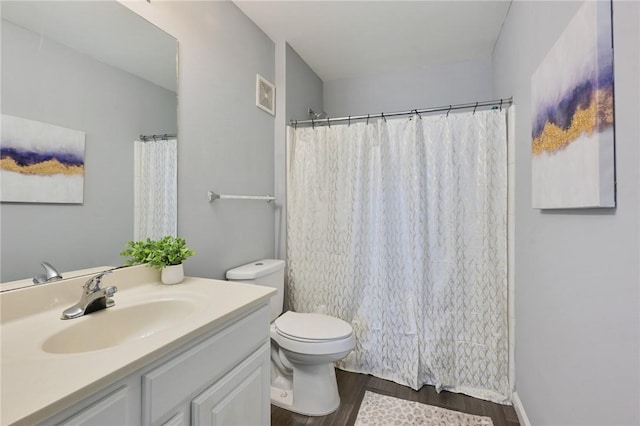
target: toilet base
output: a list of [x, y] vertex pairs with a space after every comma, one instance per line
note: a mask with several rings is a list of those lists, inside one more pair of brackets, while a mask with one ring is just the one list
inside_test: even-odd
[[293, 390], [284, 390], [279, 388], [275, 386], [271, 386], [271, 404], [275, 405], [281, 408], [288, 409], [293, 406]]
[[300, 414], [308, 416], [322, 416], [330, 414], [337, 410], [340, 404], [340, 400], [333, 362], [320, 364], [294, 364], [293, 375], [293, 384], [286, 390], [272, 382], [271, 391], [271, 403], [281, 408]]

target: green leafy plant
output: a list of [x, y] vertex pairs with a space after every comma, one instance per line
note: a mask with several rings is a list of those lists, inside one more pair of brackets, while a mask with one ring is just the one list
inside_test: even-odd
[[126, 243], [126, 249], [119, 254], [122, 256], [131, 258], [124, 263], [128, 265], [146, 264], [157, 269], [161, 269], [170, 265], [177, 265], [181, 263], [189, 257], [195, 254], [194, 250], [188, 248], [184, 239], [179, 237], [167, 236], [159, 240], [153, 240], [149, 238], [145, 240], [135, 241], [130, 241]]

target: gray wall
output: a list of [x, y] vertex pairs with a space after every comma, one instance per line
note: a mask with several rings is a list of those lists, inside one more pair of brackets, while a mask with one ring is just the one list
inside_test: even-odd
[[404, 71], [400, 71], [358, 78], [329, 81], [324, 83], [324, 106], [327, 113], [332, 117], [407, 110], [434, 107], [450, 104], [465, 103], [492, 99], [492, 71], [490, 58], [437, 65]]
[[222, 200], [210, 204], [207, 200], [208, 190], [229, 194], [274, 194], [274, 117], [255, 106], [256, 73], [274, 83], [275, 73], [275, 44], [231, 2], [169, 1], [146, 2], [128, 2], [122, 3], [179, 40], [179, 100], [178, 123], [180, 133], [178, 151], [178, 232], [197, 253], [185, 263], [185, 274], [204, 277], [223, 278], [226, 269], [258, 259], [274, 256], [274, 204], [258, 201]]
[[275, 193], [278, 198], [278, 209], [276, 215], [276, 257], [286, 259], [286, 151], [286, 135], [285, 128], [291, 120], [301, 120], [308, 119], [308, 108], [318, 111], [323, 111], [323, 82], [315, 73], [300, 57], [291, 46], [283, 42], [282, 48], [284, 55], [277, 63], [278, 73], [282, 72], [283, 87], [285, 92], [283, 99], [285, 103], [285, 118], [279, 120], [276, 128], [275, 151]]
[[119, 254], [127, 240], [133, 239], [133, 142], [141, 134], [176, 133], [176, 94], [132, 75], [93, 59], [8, 22], [2, 20], [2, 113], [61, 126], [86, 132], [84, 192], [84, 203], [79, 205], [4, 203], [0, 205], [1, 227], [1, 282], [31, 277], [42, 272], [39, 262], [47, 260], [62, 271], [122, 263]]
[[310, 108], [317, 112], [322, 111], [324, 106], [323, 101], [323, 82], [317, 75], [300, 57], [291, 46], [286, 44], [286, 101], [287, 121], [294, 120], [304, 120], [309, 119], [308, 110]]
[[636, 425], [640, 422], [639, 361], [640, 312], [639, 305], [640, 213], [639, 108], [640, 2], [615, 1], [614, 6], [614, 28], [617, 209], [542, 211], [531, 208], [530, 99], [530, 77], [581, 4], [577, 2], [514, 2], [496, 47], [493, 60], [495, 98], [513, 95], [517, 110], [516, 124], [515, 253], [516, 303], [516, 390], [532, 425]]

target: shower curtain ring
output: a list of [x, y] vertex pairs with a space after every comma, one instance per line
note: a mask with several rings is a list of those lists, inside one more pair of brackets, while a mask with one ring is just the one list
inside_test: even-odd
[[348, 127], [350, 127], [351, 118], [349, 114], [348, 119]]
[[312, 123], [312, 129], [315, 129], [315, 123], [313, 118], [311, 119]]
[[414, 111], [417, 116], [421, 119], [422, 119], [421, 115], [420, 114], [416, 108]]
[[328, 116], [327, 118], [327, 124], [329, 128], [331, 127], [330, 120]]
[[500, 103], [499, 110], [502, 111], [502, 109], [503, 99], [500, 99]]
[[369, 120], [370, 116], [371, 115], [367, 114], [367, 119], [366, 124], [368, 125], [369, 124]]
[[446, 117], [448, 117], [450, 112], [452, 108], [452, 105], [450, 105], [446, 115]]
[[387, 121], [385, 115], [384, 117], [384, 113], [381, 113], [381, 117], [384, 121], [385, 123]]
[[478, 106], [478, 102], [477, 101], [473, 111], [473, 113], [474, 115]]

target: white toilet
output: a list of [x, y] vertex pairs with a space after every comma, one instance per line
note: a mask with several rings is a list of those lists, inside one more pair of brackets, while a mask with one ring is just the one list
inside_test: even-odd
[[339, 407], [340, 401], [333, 363], [347, 356], [356, 345], [351, 325], [341, 319], [316, 313], [299, 313], [288, 311], [281, 315], [283, 309], [284, 275], [285, 262], [281, 260], [265, 259], [228, 270], [226, 276], [229, 281], [236, 281], [277, 288], [278, 293], [271, 298], [271, 400], [272, 404], [294, 412], [310, 416], [322, 416], [333, 412]]

